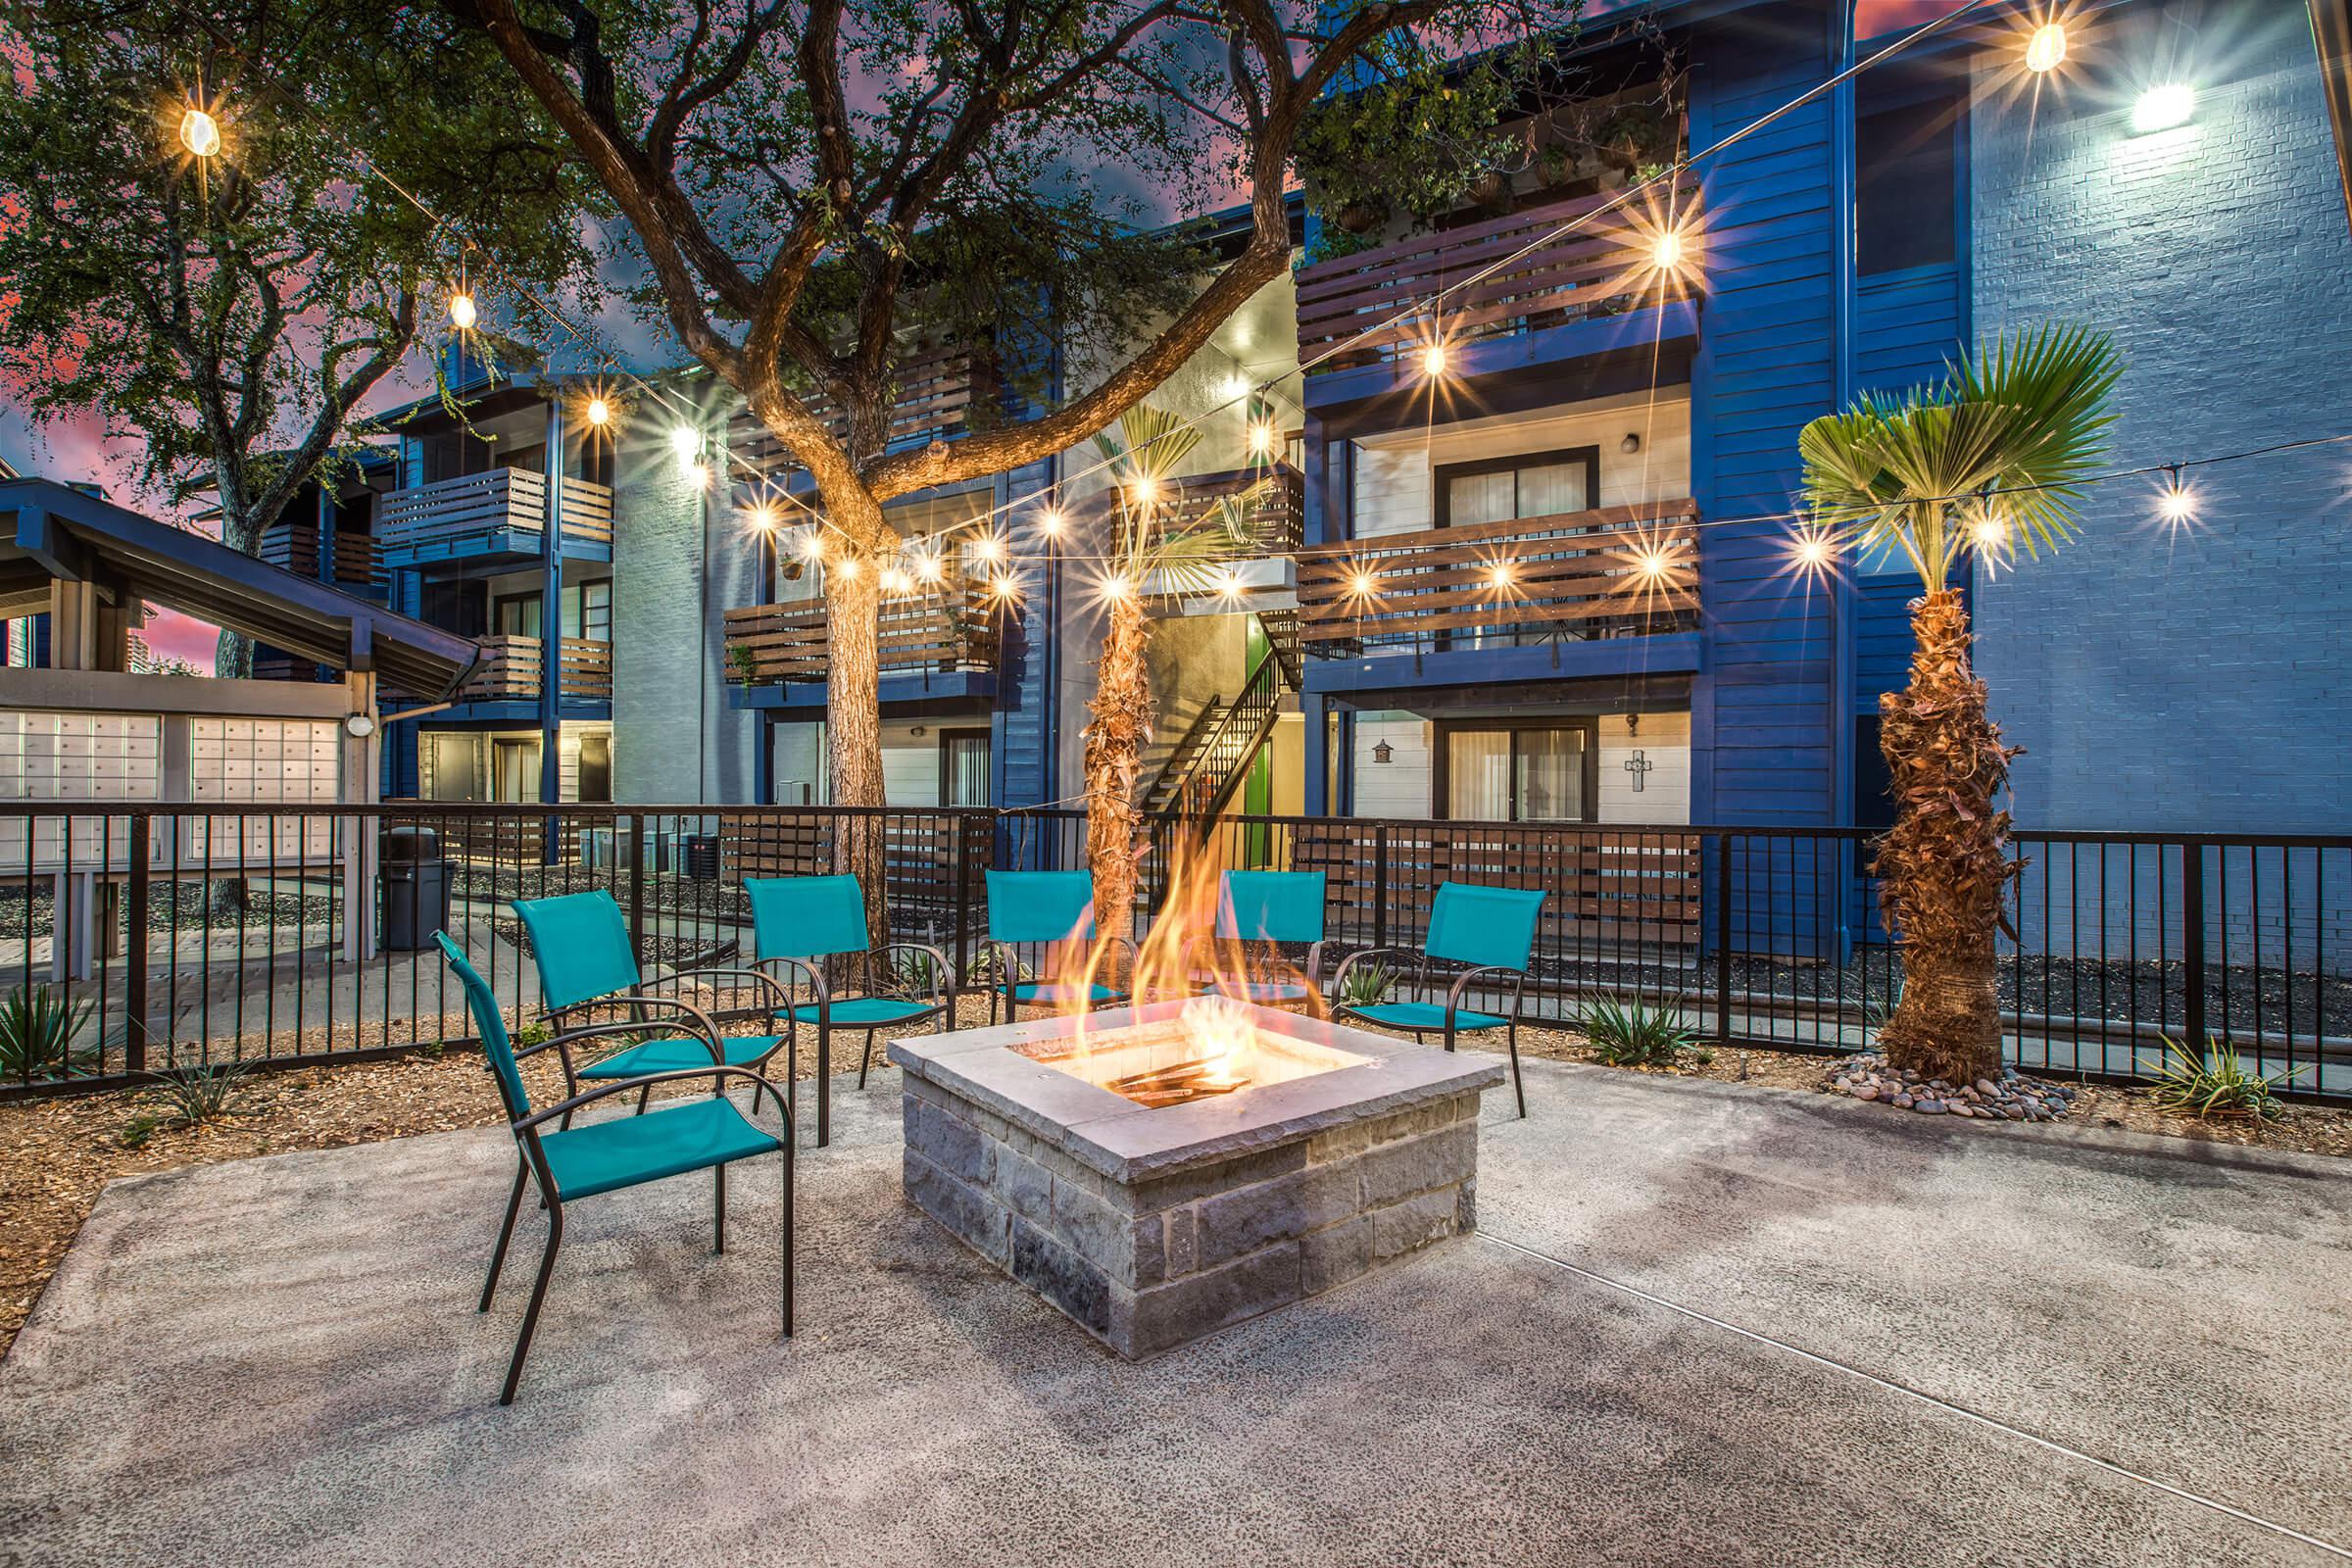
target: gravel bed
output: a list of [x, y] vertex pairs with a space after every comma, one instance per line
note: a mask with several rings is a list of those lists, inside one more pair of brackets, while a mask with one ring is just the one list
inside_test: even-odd
[[[327, 895], [306, 896], [248, 887], [243, 916], [211, 910], [208, 883], [182, 881], [151, 883], [147, 922], [150, 933], [192, 933], [199, 930], [276, 929], [291, 935], [299, 924], [322, 938], [338, 915], [339, 900]], [[54, 895], [45, 885], [34, 888], [28, 901], [24, 887], [0, 889], [0, 939], [24, 939], [27, 933], [27, 905], [29, 901], [30, 935], [37, 940], [49, 937], [54, 931]]]

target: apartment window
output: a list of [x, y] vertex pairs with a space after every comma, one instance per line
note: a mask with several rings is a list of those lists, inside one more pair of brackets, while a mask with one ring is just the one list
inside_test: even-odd
[[493, 629], [496, 635], [537, 638], [542, 635], [542, 604], [540, 594], [501, 596], [493, 604]]
[[1593, 508], [1599, 485], [1597, 446], [1441, 466], [1436, 470], [1436, 526], [1449, 527], [1577, 513]]
[[1437, 730], [1441, 765], [1434, 771], [1433, 814], [1441, 819], [1541, 822], [1594, 821], [1597, 794], [1597, 721], [1587, 718], [1522, 724], [1442, 723]]
[[941, 736], [941, 774], [939, 799], [946, 808], [984, 807], [991, 805], [992, 740], [988, 729], [945, 730]]
[[564, 635], [608, 644], [612, 641], [612, 583], [608, 578], [568, 585], [564, 592]]
[[1958, 100], [1947, 95], [1857, 116], [1856, 264], [1860, 275], [1953, 263], [1956, 257], [1957, 151]]

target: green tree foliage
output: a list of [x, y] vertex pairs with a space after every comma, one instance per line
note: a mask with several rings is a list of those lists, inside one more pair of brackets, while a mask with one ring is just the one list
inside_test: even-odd
[[[100, 416], [108, 430], [139, 442], [141, 483], [178, 502], [203, 489], [216, 493], [225, 541], [249, 554], [291, 498], [365, 434], [364, 402], [419, 341], [445, 331], [444, 297], [467, 236], [502, 276], [546, 288], [586, 274], [578, 177], [484, 41], [435, 14], [350, 0], [198, 0], [190, 6], [125, 6], [111, 0], [0, 0], [0, 39], [17, 80], [0, 109], [0, 379], [38, 420]], [[180, 119], [195, 104], [211, 109], [222, 129], [219, 154], [199, 160], [180, 141]], [[223, 633], [221, 674], [249, 668], [244, 640]], [[438, 225], [394, 188], [395, 181], [445, 220]]]

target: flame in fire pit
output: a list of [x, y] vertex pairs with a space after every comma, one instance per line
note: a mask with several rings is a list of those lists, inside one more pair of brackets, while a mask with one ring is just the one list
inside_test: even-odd
[[[1096, 985], [1123, 991], [1137, 1004], [1184, 1001], [1177, 1017], [1151, 1026], [1151, 1033], [1182, 1048], [1155, 1051], [1150, 1067], [1099, 1079], [1102, 1086], [1146, 1105], [1167, 1105], [1234, 1092], [1270, 1076], [1250, 998], [1265, 999], [1267, 986], [1297, 985], [1307, 1007], [1322, 1014], [1322, 999], [1272, 943], [1217, 936], [1223, 866], [1214, 846], [1234, 836], [1213, 829], [1196, 838], [1180, 832], [1158, 916], [1130, 957], [1120, 922], [1107, 910], [1100, 911], [1101, 935], [1089, 942], [1078, 932], [1065, 942], [1054, 971], [1072, 982], [1062, 988], [1062, 1010], [1071, 1023], [1071, 1057], [1085, 1058], [1097, 1051], [1102, 1028], [1088, 1004]], [[1295, 1069], [1272, 1071], [1273, 1078], [1296, 1076]]]

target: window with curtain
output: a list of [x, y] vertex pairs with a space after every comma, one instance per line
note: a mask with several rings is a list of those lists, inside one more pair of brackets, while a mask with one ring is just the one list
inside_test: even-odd
[[950, 808], [988, 807], [991, 803], [992, 741], [988, 730], [952, 731], [942, 735], [942, 805]]
[[1564, 724], [1453, 728], [1446, 731], [1444, 817], [1454, 820], [1545, 821], [1576, 822], [1593, 820], [1594, 808], [1590, 773], [1595, 756], [1592, 724], [1573, 721]]

